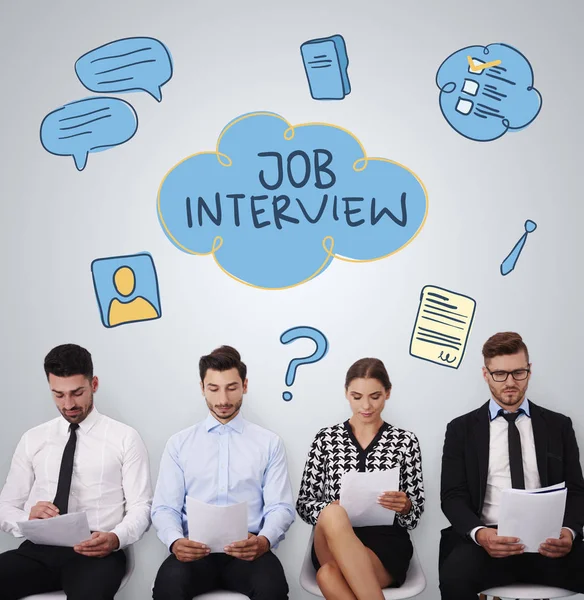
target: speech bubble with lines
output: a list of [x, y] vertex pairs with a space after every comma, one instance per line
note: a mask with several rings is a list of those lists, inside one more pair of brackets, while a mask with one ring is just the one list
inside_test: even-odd
[[109, 97], [97, 97], [84, 99], [67, 104], [51, 112], [42, 120], [40, 131], [41, 144], [49, 153], [61, 156], [72, 156], [79, 172], [85, 168], [89, 153], [103, 151], [126, 142], [136, 133], [138, 125], [137, 114], [131, 105], [123, 100]]
[[162, 99], [161, 87], [171, 79], [173, 72], [172, 59], [170, 53], [164, 44], [157, 39], [146, 37], [134, 37], [121, 39], [101, 46], [81, 56], [75, 63], [75, 71], [80, 81], [87, 89], [99, 93], [111, 93], [144, 91], [154, 97], [159, 103]]

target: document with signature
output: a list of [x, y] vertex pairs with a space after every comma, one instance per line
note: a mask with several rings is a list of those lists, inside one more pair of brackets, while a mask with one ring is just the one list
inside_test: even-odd
[[187, 496], [186, 501], [186, 508], [190, 540], [206, 544], [211, 549], [211, 553], [224, 553], [224, 547], [234, 542], [248, 539], [248, 525], [247, 502], [226, 506], [219, 506], [208, 504]]
[[385, 508], [376, 501], [381, 493], [388, 491], [399, 491], [399, 468], [390, 469], [367, 472], [350, 471], [344, 474], [341, 479], [340, 505], [344, 507], [353, 526], [358, 527], [381, 525], [393, 525], [395, 512]]
[[476, 305], [475, 300], [467, 296], [434, 286], [425, 286], [422, 290], [420, 297], [420, 302], [410, 344], [410, 355], [452, 368], [458, 368], [463, 357], [474, 316]]
[[45, 519], [36, 519], [19, 522], [18, 525], [21, 532], [25, 538], [36, 544], [72, 547], [80, 543], [89, 539], [91, 535], [86, 514], [85, 512], [76, 512]]

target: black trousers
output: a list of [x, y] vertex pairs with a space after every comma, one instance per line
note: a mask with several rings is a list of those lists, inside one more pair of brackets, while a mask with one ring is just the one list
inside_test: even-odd
[[68, 600], [113, 600], [125, 573], [126, 567], [126, 557], [123, 551], [115, 552], [104, 558], [86, 557], [75, 552], [72, 548], [33, 544], [26, 540], [18, 549], [0, 554], [0, 597], [4, 600], [15, 600], [31, 595], [61, 590], [65, 591]]
[[442, 600], [477, 600], [478, 593], [491, 587], [516, 583], [528, 583], [555, 586], [584, 594], [584, 545], [580, 539], [575, 542], [570, 553], [562, 558], [549, 558], [537, 553], [528, 553], [502, 558], [493, 558], [481, 547], [471, 540], [464, 540], [460, 540], [442, 561], [439, 572], [441, 596]]
[[199, 595], [218, 589], [238, 592], [254, 600], [288, 600], [288, 587], [283, 568], [277, 557], [270, 551], [253, 561], [246, 561], [221, 553], [214, 553], [202, 559], [191, 562], [181, 562], [172, 554], [162, 563], [156, 578], [153, 591], [153, 600], [190, 600]]

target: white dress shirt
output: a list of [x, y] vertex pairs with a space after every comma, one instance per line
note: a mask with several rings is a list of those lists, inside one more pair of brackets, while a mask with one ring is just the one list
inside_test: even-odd
[[[487, 525], [497, 525], [499, 517], [501, 494], [504, 489], [512, 488], [509, 457], [508, 440], [508, 430], [509, 424], [502, 415], [496, 416], [500, 408], [491, 398], [489, 409], [491, 421], [490, 423], [489, 461], [487, 482], [481, 520]], [[525, 398], [519, 409], [525, 412], [519, 415], [515, 422], [520, 435], [523, 469], [524, 473], [525, 489], [538, 489], [541, 485], [535, 450], [535, 444], [528, 400]]]
[[[509, 424], [502, 415], [497, 415], [501, 407], [491, 398], [489, 405], [490, 426], [489, 457], [487, 481], [481, 519], [488, 526], [494, 526], [498, 525], [500, 506], [501, 494], [504, 489], [512, 488], [508, 442], [508, 430]], [[519, 415], [515, 422], [520, 435], [525, 489], [538, 489], [541, 485], [535, 449], [535, 443], [528, 399], [524, 399], [518, 410], [523, 410], [523, 414]], [[472, 539], [477, 543], [476, 536], [477, 531], [484, 527], [480, 526], [473, 529], [470, 533]], [[573, 538], [575, 533], [571, 530]]]
[[[131, 427], [101, 414], [94, 408], [77, 429], [77, 436], [68, 512], [86, 512], [90, 531], [114, 532], [120, 540], [120, 549], [138, 541], [149, 527], [152, 494], [147, 450], [138, 433]], [[0, 529], [22, 538], [17, 522], [28, 520], [31, 508], [39, 501], [53, 502], [56, 493], [63, 450], [69, 438], [69, 423], [61, 416], [25, 432], [15, 451], [5, 485], [0, 493]]]

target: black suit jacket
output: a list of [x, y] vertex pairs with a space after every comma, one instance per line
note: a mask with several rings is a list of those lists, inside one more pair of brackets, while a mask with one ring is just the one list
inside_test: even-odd
[[[487, 481], [489, 457], [489, 401], [479, 408], [450, 422], [447, 427], [442, 458], [441, 489], [441, 508], [453, 527], [443, 531], [441, 546], [441, 561], [460, 537], [464, 538], [476, 527], [483, 525], [481, 517]], [[534, 438], [537, 463], [542, 488], [565, 481], [568, 488], [564, 525], [574, 530], [577, 536], [581, 538], [584, 521], [584, 483], [579, 457], [579, 450], [570, 418], [529, 402]]]

